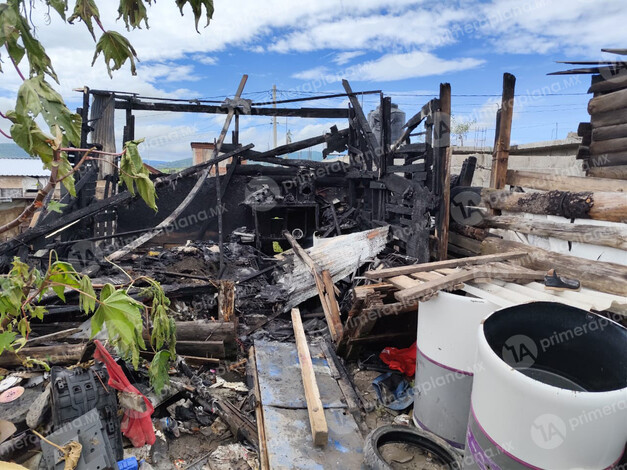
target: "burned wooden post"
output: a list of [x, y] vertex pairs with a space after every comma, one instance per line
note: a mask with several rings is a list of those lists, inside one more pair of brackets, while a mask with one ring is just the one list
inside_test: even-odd
[[506, 182], [506, 176], [508, 164], [514, 104], [515, 88], [516, 77], [506, 72], [503, 76], [503, 87], [500, 117], [497, 128], [498, 137], [495, 141], [495, 146], [493, 150], [492, 168], [490, 175], [490, 187], [494, 189], [504, 189]]
[[434, 140], [434, 189], [439, 205], [436, 221], [437, 239], [437, 255], [438, 259], [443, 260], [447, 259], [450, 197], [450, 162], [451, 158], [450, 137], [451, 99], [451, 89], [450, 84], [446, 83], [440, 85], [440, 109], [435, 115]]
[[[93, 125], [92, 138], [92, 143], [101, 144], [104, 152], [116, 153], [114, 118], [115, 110], [115, 94], [111, 93], [100, 93], [92, 92], [93, 98], [93, 102], [91, 108], [91, 115], [90, 119]], [[112, 175], [115, 171], [115, 157], [111, 155], [103, 155], [99, 165], [99, 178], [104, 179], [106, 175]]]

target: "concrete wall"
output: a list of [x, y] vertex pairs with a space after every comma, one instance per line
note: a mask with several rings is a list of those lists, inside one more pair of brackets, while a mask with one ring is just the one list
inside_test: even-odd
[[[580, 142], [579, 138], [568, 138], [568, 139], [511, 146], [508, 169], [515, 170], [535, 171], [547, 174], [558, 174], [566, 176], [585, 176], [583, 161], [575, 159]], [[492, 162], [492, 148], [483, 148], [461, 147], [454, 146], [451, 164], [451, 174], [459, 174], [464, 160], [470, 156], [477, 156], [477, 167], [473, 180], [473, 186], [489, 187], [490, 173]]]

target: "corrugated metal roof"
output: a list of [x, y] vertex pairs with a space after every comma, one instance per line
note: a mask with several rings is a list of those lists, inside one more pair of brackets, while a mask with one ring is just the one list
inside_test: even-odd
[[43, 168], [43, 164], [40, 159], [30, 158], [0, 158], [0, 176], [22, 176], [45, 177], [50, 176], [50, 171]]

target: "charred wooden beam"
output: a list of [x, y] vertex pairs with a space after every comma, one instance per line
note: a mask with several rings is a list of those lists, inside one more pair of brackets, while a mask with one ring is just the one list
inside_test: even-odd
[[601, 79], [599, 81], [593, 82], [589, 89], [588, 88], [588, 93], [598, 93], [611, 92], [627, 88], [627, 75], [622, 75], [622, 74], [615, 77], [610, 78], [605, 80]]
[[605, 95], [597, 96], [591, 99], [588, 105], [588, 112], [592, 115], [610, 111], [612, 111], [627, 107], [627, 89], [613, 92]]
[[395, 143], [391, 145], [390, 151], [393, 153], [402, 148], [403, 152], [407, 146], [401, 147], [413, 131], [421, 122], [440, 108], [440, 100], [434, 98], [424, 105], [421, 111], [408, 120], [404, 127], [405, 129], [403, 133]]
[[493, 209], [507, 210], [507, 211], [560, 216], [568, 218], [586, 218], [618, 222], [627, 222], [627, 196], [609, 192], [571, 192], [557, 191], [530, 193], [515, 193], [503, 190], [482, 189], [481, 193], [482, 199], [485, 205]]
[[616, 139], [597, 141], [599, 142], [593, 140], [589, 147], [592, 155], [600, 155], [600, 154], [616, 152], [627, 151], [627, 138], [614, 138]]
[[597, 127], [601, 127], [622, 124], [627, 122], [627, 106], [619, 109], [614, 109], [610, 111], [595, 113], [591, 114], [591, 123], [593, 128]]
[[503, 76], [503, 87], [501, 107], [501, 113], [498, 132], [498, 139], [496, 143], [493, 155], [492, 166], [490, 176], [490, 187], [494, 189], [501, 189], [505, 187], [510, 147], [511, 133], [513, 114], [516, 77], [506, 72]]
[[356, 95], [353, 92], [348, 81], [346, 80], [342, 80], [342, 84], [348, 96], [354, 111], [358, 129], [366, 145], [366, 151], [365, 156], [368, 170], [372, 169], [372, 162], [380, 169], [380, 157], [383, 155], [379, 144], [367, 120], [363, 110]]
[[627, 165], [619, 165], [621, 166], [599, 167], [589, 167], [587, 172], [588, 176], [609, 179], [627, 180]]
[[591, 136], [592, 140], [597, 142], [602, 141], [613, 139], [627, 138], [627, 124], [619, 124], [611, 126], [597, 127], [592, 129]]
[[451, 93], [451, 87], [449, 83], [440, 84], [440, 109], [435, 115], [434, 138], [434, 180], [433, 191], [438, 199], [438, 210], [436, 216], [437, 255], [440, 260], [447, 260], [448, 241], [450, 202], [450, 166], [452, 155], [452, 150], [450, 146]]
[[[115, 109], [125, 109], [170, 112], [206, 113], [211, 114], [228, 114], [228, 108], [217, 105], [179, 103], [157, 102], [153, 102], [134, 100], [116, 100], [115, 105]], [[261, 108], [251, 107], [250, 115], [255, 116], [299, 117], [308, 118], [317, 118], [340, 119], [349, 117], [349, 113], [348, 109], [340, 108]]]

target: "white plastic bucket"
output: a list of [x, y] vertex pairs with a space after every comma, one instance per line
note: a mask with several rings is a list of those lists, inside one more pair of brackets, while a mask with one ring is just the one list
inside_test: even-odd
[[417, 364], [415, 377], [413, 418], [415, 425], [440, 437], [456, 448], [463, 449], [468, 421], [473, 377], [477, 338], [472, 332], [476, 331], [482, 320], [498, 307], [490, 302], [484, 300], [444, 292], [440, 292], [437, 296], [426, 302], [419, 304], [417, 339]]
[[536, 302], [498, 310], [486, 319], [479, 328], [476, 372], [472, 388], [471, 411], [467, 435], [464, 469], [592, 469], [610, 469], [621, 459], [627, 440], [627, 329], [603, 317], [566, 305], [550, 302]]

